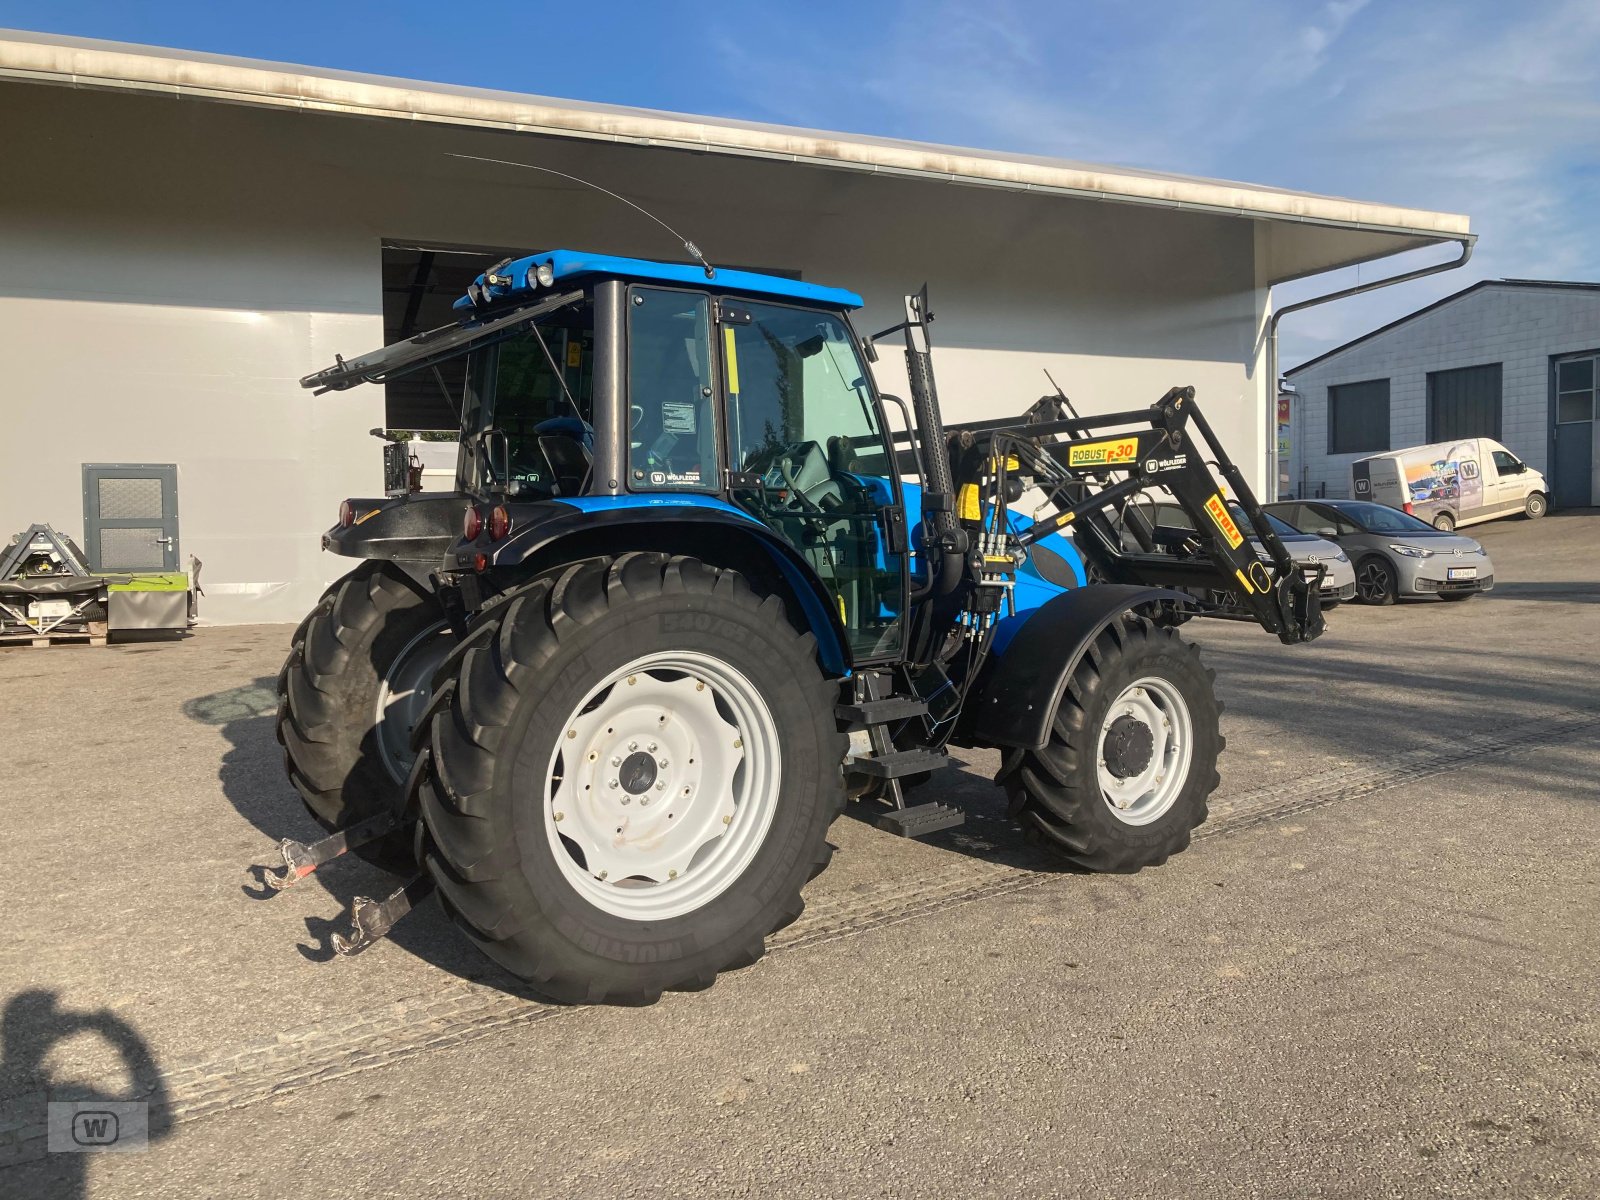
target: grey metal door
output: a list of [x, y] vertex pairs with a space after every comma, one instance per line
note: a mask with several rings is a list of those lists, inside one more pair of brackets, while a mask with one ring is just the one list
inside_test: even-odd
[[1597, 428], [1595, 404], [1598, 359], [1585, 356], [1556, 363], [1553, 409], [1552, 503], [1557, 507], [1585, 507], [1594, 503], [1593, 473], [1594, 445]]
[[178, 571], [179, 558], [177, 491], [177, 467], [173, 464], [84, 464], [83, 471], [84, 534], [90, 568], [94, 571]]

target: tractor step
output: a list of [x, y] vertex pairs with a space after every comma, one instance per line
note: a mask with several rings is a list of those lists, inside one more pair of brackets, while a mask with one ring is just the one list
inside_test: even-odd
[[883, 812], [874, 819], [874, 824], [879, 828], [903, 837], [918, 837], [962, 825], [965, 819], [964, 811], [937, 801], [905, 808]]
[[948, 765], [949, 759], [944, 755], [921, 749], [911, 749], [866, 757], [857, 757], [849, 761], [849, 770], [880, 779], [896, 779], [940, 769]]
[[837, 719], [849, 729], [865, 729], [877, 725], [910, 719], [927, 715], [928, 711], [927, 703], [918, 697], [900, 695], [836, 705], [835, 711]]

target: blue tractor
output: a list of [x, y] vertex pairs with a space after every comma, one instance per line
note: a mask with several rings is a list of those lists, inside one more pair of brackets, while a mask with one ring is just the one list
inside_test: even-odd
[[[362, 560], [301, 623], [280, 677], [279, 732], [290, 778], [330, 836], [312, 845], [285, 841], [282, 887], [351, 847], [413, 877], [384, 901], [357, 899], [341, 952], [360, 951], [434, 889], [454, 922], [490, 957], [554, 1000], [641, 1003], [757, 960], [768, 935], [800, 916], [802, 887], [829, 862], [829, 825], [850, 801], [909, 836], [959, 824], [962, 813], [937, 799], [948, 747], [997, 746], [1011, 813], [1030, 835], [1082, 870], [1132, 872], [1182, 850], [1205, 815], [1222, 743], [1211, 674], [1175, 628], [1197, 610], [1194, 593], [1220, 592], [1287, 644], [1319, 634], [1318, 581], [1296, 568], [1184, 387], [1143, 408], [1084, 420], [1058, 394], [1013, 419], [944, 427], [932, 371], [926, 291], [906, 299], [904, 334], [910, 405], [875, 386], [876, 343], [851, 329], [855, 293], [767, 275], [554, 250], [499, 263], [476, 278], [451, 325], [332, 366], [302, 381], [321, 392], [430, 371], [461, 415], [456, 491], [347, 500], [323, 547]], [[1149, 488], [1168, 490], [1194, 521], [1186, 553], [1162, 545], [1128, 500]], [[1258, 557], [1223, 500], [1225, 481], [1269, 555]]]

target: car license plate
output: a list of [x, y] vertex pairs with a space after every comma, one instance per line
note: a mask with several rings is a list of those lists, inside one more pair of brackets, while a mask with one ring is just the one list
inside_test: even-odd
[[1450, 581], [1476, 579], [1479, 570], [1475, 567], [1447, 568], [1447, 577]]
[[69, 616], [72, 611], [71, 602], [65, 599], [44, 599], [31, 601], [29, 605], [29, 617], [35, 620], [49, 619]]

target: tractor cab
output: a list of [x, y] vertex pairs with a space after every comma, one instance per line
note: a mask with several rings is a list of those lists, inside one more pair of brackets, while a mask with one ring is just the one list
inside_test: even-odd
[[[429, 370], [461, 419], [454, 517], [429, 545], [449, 570], [501, 579], [547, 554], [576, 514], [604, 513], [612, 525], [694, 521], [718, 525], [731, 542], [762, 542], [775, 570], [810, 578], [810, 598], [837, 630], [839, 665], [898, 656], [908, 589], [904, 513], [893, 445], [849, 313], [862, 303], [854, 293], [775, 276], [658, 263], [556, 250], [504, 262], [482, 273], [456, 305], [458, 323], [307, 377], [306, 386], [332, 390]], [[361, 530], [362, 547], [436, 498], [369, 502], [380, 510]], [[465, 362], [447, 374], [437, 370], [449, 358]], [[336, 528], [325, 544], [337, 551], [342, 540]]]

